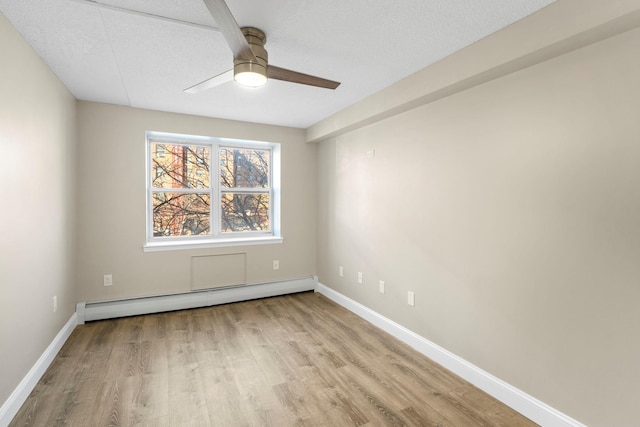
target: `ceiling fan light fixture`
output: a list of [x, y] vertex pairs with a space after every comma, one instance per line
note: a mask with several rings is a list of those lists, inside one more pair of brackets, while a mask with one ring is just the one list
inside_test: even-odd
[[234, 80], [243, 86], [255, 88], [265, 85], [267, 81], [266, 69], [259, 64], [248, 62], [236, 64], [234, 68]]
[[244, 86], [255, 88], [263, 86], [267, 81], [267, 72], [268, 54], [264, 46], [266, 41], [266, 37], [263, 31], [253, 27], [242, 27], [241, 31], [253, 54], [254, 58], [239, 57], [234, 59], [234, 80]]

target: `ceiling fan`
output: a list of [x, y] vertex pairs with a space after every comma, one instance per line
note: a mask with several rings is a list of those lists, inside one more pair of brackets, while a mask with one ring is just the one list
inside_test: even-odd
[[253, 87], [259, 87], [265, 84], [269, 78], [328, 89], [336, 89], [341, 83], [330, 80], [286, 69], [268, 64], [268, 55], [264, 45], [266, 41], [266, 36], [264, 32], [254, 27], [246, 27], [240, 28], [224, 0], [203, 0], [214, 19], [231, 50], [233, 54], [234, 68], [183, 90], [188, 93], [197, 93], [229, 81], [233, 79], [244, 86]]

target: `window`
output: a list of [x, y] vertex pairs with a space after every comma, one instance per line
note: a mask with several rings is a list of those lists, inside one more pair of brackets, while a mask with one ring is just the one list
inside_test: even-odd
[[181, 249], [185, 248], [268, 243], [280, 243], [279, 211], [280, 153], [279, 144], [152, 132], [147, 132], [146, 144], [147, 180], [147, 236], [145, 250]]

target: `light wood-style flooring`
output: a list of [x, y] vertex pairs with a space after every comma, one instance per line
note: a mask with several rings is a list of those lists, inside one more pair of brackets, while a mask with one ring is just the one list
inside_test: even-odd
[[9, 426], [279, 426], [345, 426], [356, 425], [379, 426], [531, 426], [535, 424], [387, 334], [319, 294], [310, 292], [205, 308], [93, 322], [78, 326]]

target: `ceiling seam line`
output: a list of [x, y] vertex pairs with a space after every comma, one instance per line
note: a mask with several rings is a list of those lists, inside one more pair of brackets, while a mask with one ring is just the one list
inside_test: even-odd
[[175, 24], [188, 26], [203, 30], [220, 32], [219, 28], [214, 26], [210, 26], [193, 22], [181, 20], [164, 16], [153, 14], [135, 10], [109, 5], [91, 0], [69, 0], [75, 3], [96, 7], [100, 9], [109, 10], [126, 14], [147, 18], [154, 19]]
[[100, 17], [103, 27], [106, 36], [109, 42], [109, 48], [115, 63], [119, 78], [123, 87], [127, 101], [128, 106], [133, 107], [128, 91], [126, 83], [115, 51], [113, 46], [113, 42], [108, 30], [102, 11], [103, 10], [99, 10]]

